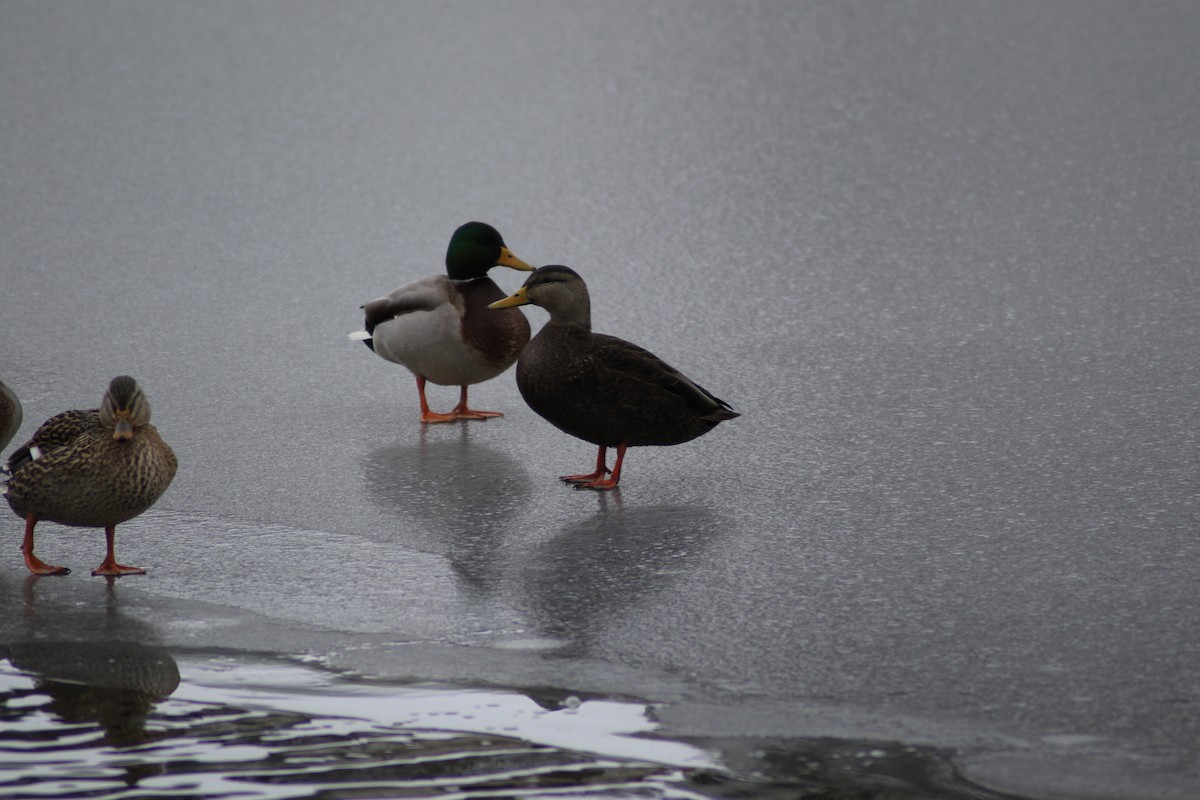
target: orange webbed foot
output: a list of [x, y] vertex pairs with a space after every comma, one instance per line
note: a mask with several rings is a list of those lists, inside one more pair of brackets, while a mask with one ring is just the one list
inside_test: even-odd
[[606, 468], [602, 470], [587, 474], [580, 474], [560, 476], [560, 480], [564, 482], [580, 485], [592, 483], [602, 479], [612, 471]]
[[33, 513], [26, 514], [26, 522], [23, 542], [21, 548], [27, 569], [34, 575], [66, 575], [70, 573], [69, 569], [65, 567], [47, 564], [34, 555], [34, 532], [38, 519]]
[[[560, 476], [560, 480], [567, 483], [575, 484], [575, 488], [586, 488], [604, 490], [615, 488], [619, 479], [619, 471], [624, 452], [624, 446], [620, 446], [618, 450], [618, 458], [613, 470], [609, 469], [606, 464], [606, 458], [607, 446], [599, 445], [595, 469], [592, 473]], [[613, 475], [606, 480], [606, 475]]]
[[456, 408], [452, 413], [456, 419], [469, 420], [484, 420], [504, 416], [503, 412], [484, 411], [467, 408], [460, 409]]
[[453, 408], [451, 413], [456, 419], [469, 420], [484, 420], [492, 418], [504, 416], [501, 412], [478, 410], [470, 408], [468, 404], [468, 386], [464, 385], [460, 387], [460, 398], [458, 404]]
[[[597, 459], [596, 469], [592, 474], [562, 476], [561, 480], [574, 484], [576, 489], [589, 489], [599, 491], [606, 491], [618, 488], [624, 456], [627, 446], [622, 444], [617, 446], [617, 455], [614, 466], [611, 470], [607, 468], [605, 461], [606, 447], [600, 446]], [[607, 479], [604, 475], [611, 475]]]
[[66, 567], [46, 564], [30, 552], [25, 552], [25, 563], [28, 569], [32, 574], [42, 576], [58, 575], [63, 576], [70, 574], [70, 569]]
[[142, 574], [146, 574], [146, 570], [143, 568], [118, 564], [113, 559], [106, 559], [97, 569], [93, 570], [91, 574], [95, 576], [120, 577], [125, 575]]
[[597, 480], [588, 482], [576, 483], [575, 486], [576, 489], [588, 489], [598, 491], [608, 491], [618, 488], [618, 481], [610, 478], [609, 479]]

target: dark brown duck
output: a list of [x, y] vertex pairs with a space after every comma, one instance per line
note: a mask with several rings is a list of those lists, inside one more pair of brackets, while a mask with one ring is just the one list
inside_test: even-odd
[[[494, 309], [529, 304], [539, 305], [549, 311], [550, 319], [526, 347], [518, 360], [516, 376], [519, 391], [532, 409], [562, 431], [600, 447], [594, 473], [562, 476], [563, 480], [584, 488], [605, 490], [617, 487], [626, 448], [633, 446], [681, 444], [704, 434], [721, 422], [739, 416], [730, 406], [648, 351], [623, 339], [591, 331], [590, 300], [585, 282], [574, 270], [553, 264], [536, 269], [516, 293], [489, 306]], [[606, 449], [617, 448], [617, 459], [611, 471], [606, 468]]]

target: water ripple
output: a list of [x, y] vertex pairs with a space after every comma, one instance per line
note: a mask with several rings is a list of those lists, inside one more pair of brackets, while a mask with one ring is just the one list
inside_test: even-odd
[[[146, 683], [102, 686], [36, 672], [12, 657], [0, 670], [0, 797], [123, 798], [469, 798], [594, 797], [703, 798], [688, 788], [686, 770], [660, 763], [575, 751], [503, 735], [428, 729], [436, 714], [446, 727], [490, 724], [477, 712], [492, 710], [495, 723], [517, 730], [529, 727], [509, 704], [530, 699], [514, 694], [424, 689], [388, 696], [382, 692], [349, 686], [324, 693], [305, 683], [315, 672], [277, 665], [232, 669], [219, 658], [183, 666], [183, 681], [169, 698], [144, 691]], [[403, 715], [408, 723], [399, 725], [360, 717], [372, 705], [377, 715]], [[291, 686], [264, 691], [261, 680], [277, 681], [290, 672]], [[340, 709], [338, 714], [315, 712], [312, 707]], [[175, 663], [158, 661], [163, 670]]]
[[396, 798], [406, 800], [515, 800], [564, 797], [599, 800], [793, 800], [837, 797], [900, 800], [958, 800], [1002, 797], [959, 779], [945, 753], [907, 745], [822, 739], [769, 740], [746, 737], [701, 746], [660, 738], [650, 705], [635, 702], [578, 697], [559, 690], [524, 692], [371, 681], [285, 660], [172, 652], [132, 641], [47, 642], [34, 639], [0, 647], [0, 798], [209, 798], [239, 800]]

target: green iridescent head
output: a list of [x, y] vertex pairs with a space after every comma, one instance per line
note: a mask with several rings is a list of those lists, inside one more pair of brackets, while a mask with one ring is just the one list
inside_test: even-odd
[[523, 271], [532, 271], [533, 267], [513, 255], [504, 242], [499, 232], [493, 226], [480, 222], [469, 222], [457, 228], [450, 241], [446, 256], [446, 270], [449, 277], [455, 280], [470, 280], [482, 277], [494, 266], [504, 266]]

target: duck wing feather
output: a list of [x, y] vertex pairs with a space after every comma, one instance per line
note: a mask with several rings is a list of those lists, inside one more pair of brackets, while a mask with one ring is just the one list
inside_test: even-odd
[[70, 410], [50, 417], [37, 428], [31, 439], [11, 454], [5, 464], [5, 470], [11, 474], [30, 462], [49, 452], [71, 444], [81, 435], [99, 426], [99, 409], [90, 410]]
[[718, 398], [646, 349], [620, 338], [604, 334], [592, 334], [593, 350], [599, 379], [629, 403], [636, 404], [645, 398], [645, 388], [650, 387], [667, 392], [682, 399], [698, 419], [714, 422], [731, 419], [738, 416], [726, 402]]
[[405, 284], [388, 294], [367, 303], [362, 307], [365, 313], [365, 326], [368, 333], [372, 333], [377, 325], [399, 316], [419, 311], [432, 311], [448, 303], [449, 279], [444, 276], [433, 276]]

